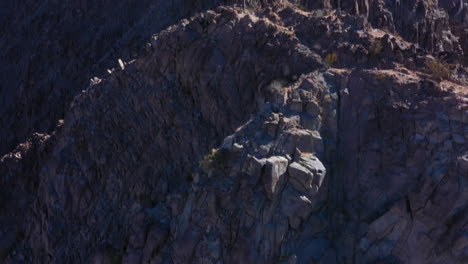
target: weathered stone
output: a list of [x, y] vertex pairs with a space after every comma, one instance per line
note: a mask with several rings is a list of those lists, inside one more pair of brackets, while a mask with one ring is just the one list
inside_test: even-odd
[[284, 182], [286, 174], [288, 164], [288, 160], [286, 158], [279, 156], [273, 156], [266, 160], [265, 168], [265, 172], [262, 177], [263, 182], [266, 195], [269, 199], [273, 199], [280, 191]]
[[300, 194], [300, 193], [289, 187], [287, 187], [283, 193], [281, 197], [281, 210], [284, 215], [288, 217], [289, 224], [293, 229], [297, 229], [303, 221], [307, 219], [311, 212], [312, 208], [312, 202], [305, 196]]
[[240, 144], [236, 143], [234, 143], [232, 147], [232, 151], [235, 153], [239, 153], [243, 151], [242, 150], [244, 149], [244, 146]]
[[[261, 8], [272, 1], [246, 1], [250, 10], [226, 5], [239, 1], [156, 1], [143, 1], [128, 9], [128, 0], [118, 2], [101, 1], [99, 10], [90, 1], [81, 1], [75, 6], [65, 1], [52, 10], [46, 0], [17, 7], [14, 0], [4, 0], [6, 8], [16, 12], [1, 12], [3, 64], [0, 115], [0, 153], [37, 129], [51, 134], [36, 134], [0, 159], [0, 249], [0, 263], [112, 262], [149, 263], [273, 263], [290, 261], [300, 263], [466, 263], [464, 228], [466, 221], [466, 140], [466, 69], [458, 63], [464, 58], [467, 9], [462, 1], [442, 0], [433, 5], [428, 1], [302, 1], [300, 10], [296, 4], [283, 3]], [[107, 19], [104, 25], [91, 18], [79, 32], [70, 29], [70, 17], [99, 18], [115, 17], [116, 9], [129, 13], [118, 20]], [[448, 61], [451, 78], [436, 81], [432, 62]], [[31, 36], [34, 42], [11, 41], [11, 36]], [[324, 181], [325, 167], [314, 155], [326, 162], [332, 177]], [[211, 173], [206, 173], [198, 164], [212, 164]], [[107, 43], [92, 39], [111, 33]], [[89, 71], [99, 74], [87, 85]], [[177, 20], [181, 21], [166, 30], [157, 32]], [[71, 31], [76, 38], [64, 42]], [[12, 22], [25, 26], [17, 31]], [[327, 8], [311, 13], [309, 8]], [[328, 10], [340, 7], [340, 13]], [[209, 11], [222, 2], [223, 6]]]
[[288, 170], [290, 177], [290, 183], [299, 191], [304, 192], [312, 196], [316, 195], [322, 183], [326, 173], [326, 170], [322, 163], [316, 157], [309, 153], [302, 153], [299, 158], [297, 162], [290, 164]]
[[308, 101], [306, 104], [306, 108], [305, 110], [306, 112], [314, 117], [318, 116], [321, 112], [321, 108], [320, 107], [316, 101]]
[[288, 138], [285, 144], [285, 148], [288, 153], [292, 153], [297, 148], [304, 152], [323, 152], [323, 142], [320, 134], [316, 131], [302, 130], [296, 129], [287, 132]]
[[261, 145], [260, 147], [259, 145], [258, 152], [261, 156], [267, 156], [269, 154], [270, 150], [270, 146], [268, 145]]
[[266, 121], [264, 125], [268, 135], [272, 137], [275, 137], [277, 128], [278, 126], [278, 121]]
[[464, 153], [464, 154], [459, 157], [458, 157], [457, 161], [458, 165], [461, 170], [461, 172], [466, 173], [468, 172], [468, 153]]
[[314, 131], [318, 131], [321, 129], [322, 121], [320, 116], [313, 117], [308, 115], [303, 115], [301, 118], [301, 125], [306, 129]]
[[289, 181], [293, 186], [297, 190], [301, 192], [307, 193], [312, 187], [313, 175], [309, 170], [298, 163], [294, 162], [295, 163], [290, 164], [288, 170], [288, 172], [290, 177]]
[[159, 251], [168, 237], [169, 233], [169, 230], [163, 226], [156, 224], [151, 227], [151, 228], [148, 233], [146, 238], [146, 242], [143, 250], [142, 261], [145, 262], [149, 262], [153, 255]]
[[265, 158], [261, 159], [257, 159], [256, 157], [252, 156], [250, 156], [246, 162], [246, 164], [243, 170], [249, 177], [248, 182], [253, 185], [257, 184], [261, 177], [262, 169], [265, 165], [266, 164], [266, 160]]
[[172, 257], [174, 263], [185, 263], [189, 262], [193, 257], [194, 252], [196, 247], [200, 240], [201, 236], [199, 230], [187, 230], [184, 234], [180, 235], [176, 241], [174, 241], [174, 249]]
[[292, 102], [291, 100], [290, 107], [292, 111], [301, 112], [303, 111], [302, 101], [298, 100], [293, 100]]

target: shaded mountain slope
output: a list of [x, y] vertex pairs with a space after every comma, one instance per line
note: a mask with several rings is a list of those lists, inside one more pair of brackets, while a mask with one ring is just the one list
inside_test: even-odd
[[[104, 73], [74, 98], [64, 117], [51, 133], [37, 133], [0, 159], [0, 236], [0, 260], [7, 263], [376, 263], [466, 263], [466, 176], [468, 172], [468, 104], [464, 68], [459, 64], [453, 66], [451, 77], [439, 80], [427, 65], [435, 59], [430, 46], [419, 47], [390, 27], [373, 28], [374, 22], [352, 14], [330, 10], [308, 11], [291, 4], [280, 4], [267, 8], [250, 11], [235, 7], [220, 7], [183, 20], [153, 36], [139, 54]], [[460, 57], [461, 49], [446, 50], [448, 58]]]

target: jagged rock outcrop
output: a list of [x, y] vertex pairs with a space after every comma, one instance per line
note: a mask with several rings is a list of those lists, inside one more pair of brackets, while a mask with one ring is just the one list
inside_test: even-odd
[[[298, 82], [287, 88], [291, 92], [285, 93], [286, 101], [272, 101], [257, 115], [231, 136], [228, 144], [224, 144], [216, 153], [224, 158], [212, 158], [209, 162], [221, 163], [212, 171], [201, 173], [194, 182], [183, 212], [176, 220], [183, 229], [176, 229], [172, 255], [174, 263], [200, 262], [255, 263], [273, 263], [297, 253], [301, 262], [307, 259], [320, 259], [323, 249], [318, 252], [302, 252], [304, 244], [315, 240], [326, 241], [325, 232], [308, 225], [311, 217], [316, 221], [324, 204], [325, 191], [321, 189], [327, 171], [320, 160], [326, 160], [327, 155], [321, 144], [303, 144], [303, 142], [334, 141], [334, 128], [326, 122], [318, 131], [304, 128], [299, 124], [302, 118], [325, 118], [327, 114], [311, 116], [306, 111], [295, 111], [298, 99], [303, 104], [312, 99], [320, 102], [320, 109], [336, 111], [337, 100], [332, 98], [337, 93], [325, 86], [323, 76], [318, 74], [310, 74], [300, 78]], [[272, 120], [278, 120], [275, 135], [271, 136], [266, 125]], [[197, 231], [197, 236], [193, 235], [194, 227]], [[189, 248], [185, 245], [198, 245]], [[212, 242], [217, 241], [214, 249]]]
[[439, 5], [447, 11], [449, 15], [449, 19], [453, 33], [459, 38], [459, 42], [461, 47], [464, 51], [464, 64], [467, 65], [468, 63], [468, 31], [466, 30], [468, 27], [468, 3], [463, 0], [457, 1], [439, 1]]
[[[454, 64], [450, 77], [440, 81], [427, 66], [434, 58], [435, 47], [453, 57], [463, 54], [449, 30], [455, 23], [433, 5], [400, 1], [405, 13], [398, 16], [381, 1], [341, 1], [340, 7], [349, 12], [307, 10], [319, 8], [337, 8], [336, 1], [318, 1], [313, 7], [284, 3], [254, 10], [232, 7], [219, 7], [182, 20], [157, 34], [129, 61], [124, 55], [116, 67], [91, 80], [91, 84], [74, 98], [64, 117], [51, 133], [37, 133], [0, 159], [0, 261], [6, 263], [375, 263], [466, 263], [467, 194], [465, 181], [468, 174], [468, 95], [464, 67]], [[409, 31], [400, 37], [396, 34], [405, 23], [414, 24], [407, 14], [428, 12], [418, 18], [425, 23], [424, 36], [433, 35], [434, 39], [422, 42]], [[160, 20], [139, 25], [149, 30]], [[198, 7], [212, 3], [200, 1], [192, 4]], [[259, 1], [250, 5], [269, 4]], [[377, 14], [386, 14], [377, 21]]]
[[[15, 146], [35, 132], [49, 132], [53, 130], [58, 120], [63, 118], [72, 99], [89, 83], [89, 79], [105, 73], [108, 68], [116, 67], [119, 57], [129, 61], [144, 51], [147, 38], [179, 20], [197, 12], [223, 4], [244, 3], [240, 0], [220, 1], [222, 0], [176, 1], [141, 1], [136, 5], [130, 1], [121, 1], [117, 4], [110, 1], [85, 1], [74, 3], [68, 1], [57, 3], [50, 1], [31, 2], [18, 6], [16, 1], [7, 1], [1, 2], [5, 13], [2, 17], [0, 31], [4, 37], [0, 41], [2, 64], [1, 72], [2, 85], [1, 94], [0, 125], [5, 128], [0, 133], [0, 138], [4, 143], [0, 148], [1, 155], [13, 150]], [[468, 2], [447, 0], [435, 2], [428, 1], [370, 1], [354, 0], [330, 1], [293, 1], [307, 9], [338, 9], [361, 15], [362, 19], [368, 20], [373, 26], [399, 33], [405, 40], [416, 43], [429, 52], [439, 52], [443, 58], [450, 61], [463, 61], [467, 66], [467, 18]], [[271, 5], [282, 1], [261, 1], [251, 0], [246, 2], [248, 7]], [[456, 55], [463, 50], [466, 57]]]
[[[30, 248], [26, 258], [50, 262], [64, 260], [86, 261], [95, 254], [108, 256], [106, 243], [126, 247], [125, 242], [130, 233], [131, 226], [121, 227], [140, 218], [141, 202], [147, 207], [166, 199], [168, 193], [185, 190], [184, 182], [209, 146], [213, 146], [247, 119], [262, 102], [272, 78], [291, 79], [307, 70], [321, 67], [321, 58], [299, 43], [292, 33], [268, 20], [249, 15], [240, 15], [235, 9], [221, 9], [217, 12], [209, 11], [166, 30], [153, 38], [149, 55], [125, 66], [125, 70], [118, 68], [104, 80], [95, 79], [90, 87], [74, 100], [53, 148], [39, 168], [30, 174], [18, 171], [8, 164], [20, 162], [22, 156], [6, 155], [2, 163], [5, 173], [27, 178], [40, 177], [40, 182], [34, 185], [31, 198], [22, 208], [25, 214], [6, 217], [6, 221], [24, 221], [33, 226], [33, 230], [4, 230], [8, 233], [26, 232], [28, 237], [18, 247]], [[3, 178], [2, 189], [17, 183], [14, 178]], [[5, 198], [6, 206], [16, 204], [15, 196]], [[147, 216], [138, 221], [151, 222]], [[47, 219], [33, 217], [46, 214]], [[135, 228], [147, 230], [135, 223]], [[35, 240], [41, 237], [46, 241]]]
[[366, 19], [372, 26], [390, 31], [398, 34], [406, 40], [417, 44], [423, 49], [431, 53], [439, 53], [446, 59], [460, 61], [467, 65], [466, 57], [457, 57], [456, 54], [466, 54], [468, 51], [466, 44], [467, 32], [466, 32], [468, 3], [464, 1], [443, 0], [435, 1], [402, 0], [398, 1], [368, 0], [340, 0], [334, 1], [327, 0], [317, 1], [304, 0], [300, 1], [293, 1], [308, 9], [339, 9]]

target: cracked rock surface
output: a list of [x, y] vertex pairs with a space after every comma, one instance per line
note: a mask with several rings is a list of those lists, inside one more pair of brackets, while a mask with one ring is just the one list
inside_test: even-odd
[[[75, 56], [56, 54], [61, 60], [49, 62], [47, 73], [29, 73], [29, 79], [14, 75], [31, 63], [12, 65], [29, 57], [19, 51], [36, 44], [30, 41], [17, 46], [8, 36], [0, 41], [9, 57], [2, 64], [2, 97], [0, 138], [2, 142], [0, 165], [0, 263], [378, 263], [466, 263], [468, 259], [468, 96], [464, 31], [466, 4], [462, 1], [383, 1], [359, 0], [324, 1], [249, 1], [247, 10], [231, 4], [236, 1], [140, 2], [129, 15], [127, 37], [99, 41], [93, 38], [73, 51], [84, 51], [83, 61], [61, 61]], [[13, 23], [34, 11], [34, 19], [55, 22], [40, 15], [49, 13], [38, 4], [4, 17], [2, 32], [10, 37]], [[450, 75], [439, 79], [428, 65], [435, 60], [447, 60]], [[67, 20], [89, 7], [84, 0], [70, 17], [60, 12], [58, 21]], [[99, 2], [111, 10], [127, 7], [126, 0], [116, 4]], [[99, 49], [111, 42], [116, 49], [103, 56]], [[164, 18], [156, 15], [175, 8], [177, 16]], [[96, 39], [107, 24], [96, 26], [90, 21]], [[89, 84], [88, 72], [103, 66]], [[70, 94], [58, 86], [72, 80]], [[84, 12], [83, 16], [98, 19], [95, 14]], [[63, 68], [71, 74], [58, 77]], [[12, 9], [16, 5], [7, 1], [5, 6]], [[55, 6], [63, 8], [70, 7], [64, 2]], [[28, 106], [16, 113], [22, 103]]]

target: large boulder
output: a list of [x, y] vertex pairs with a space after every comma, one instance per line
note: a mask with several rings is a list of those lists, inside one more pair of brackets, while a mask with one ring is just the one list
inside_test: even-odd
[[269, 199], [273, 199], [279, 192], [285, 180], [286, 173], [288, 166], [288, 161], [286, 158], [279, 156], [274, 156], [267, 159], [266, 164], [266, 168], [265, 172], [262, 177], [266, 195]]
[[320, 187], [321, 186], [326, 173], [326, 170], [324, 166], [317, 157], [309, 153], [302, 153], [299, 159], [289, 165], [288, 172], [290, 177], [289, 181], [293, 187], [297, 190], [308, 194], [314, 196], [317, 194]]

